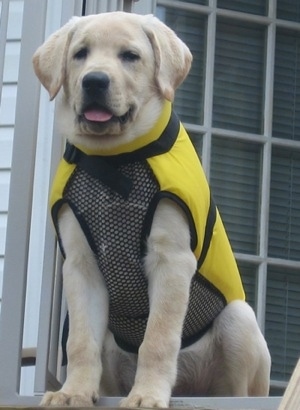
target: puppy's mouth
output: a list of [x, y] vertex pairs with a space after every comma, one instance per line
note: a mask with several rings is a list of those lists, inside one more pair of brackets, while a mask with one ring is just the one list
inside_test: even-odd
[[131, 108], [124, 114], [120, 116], [116, 116], [113, 112], [105, 108], [95, 104], [92, 105], [85, 108], [82, 113], [79, 117], [80, 122], [84, 121], [92, 125], [106, 125], [110, 123], [115, 122], [119, 123], [123, 125], [127, 123], [131, 117], [133, 109]]

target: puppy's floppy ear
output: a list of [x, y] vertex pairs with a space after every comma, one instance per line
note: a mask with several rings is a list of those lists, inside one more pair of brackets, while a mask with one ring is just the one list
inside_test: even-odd
[[33, 66], [36, 74], [40, 81], [49, 93], [51, 101], [53, 100], [59, 91], [63, 83], [65, 76], [66, 60], [68, 48], [75, 25], [79, 18], [74, 16], [70, 21], [61, 28], [55, 32], [38, 48], [33, 57]]
[[187, 75], [190, 69], [192, 61], [192, 55], [188, 47], [178, 37], [173, 30], [168, 27], [157, 18], [152, 15], [143, 16], [143, 28], [151, 43], [153, 50], [155, 59], [156, 75], [157, 83], [162, 94], [168, 101], [173, 101], [176, 88], [180, 85]]

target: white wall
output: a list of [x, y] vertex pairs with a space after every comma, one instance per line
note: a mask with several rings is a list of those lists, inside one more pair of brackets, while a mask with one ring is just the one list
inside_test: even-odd
[[3, 83], [0, 110], [0, 299], [2, 292], [2, 283], [4, 259], [5, 239], [7, 220], [9, 188], [11, 160], [15, 117], [15, 110], [17, 87], [19, 64], [20, 42], [21, 35], [22, 21], [23, 1], [10, 1], [6, 48], [5, 51]]

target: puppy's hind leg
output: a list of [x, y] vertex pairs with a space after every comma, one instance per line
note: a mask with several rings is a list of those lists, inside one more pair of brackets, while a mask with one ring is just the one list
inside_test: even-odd
[[64, 289], [69, 313], [69, 335], [67, 347], [68, 359], [67, 378], [62, 388], [56, 392], [47, 392], [40, 405], [49, 406], [91, 406], [98, 397], [99, 393], [100, 380], [102, 371], [101, 354], [104, 339], [107, 327], [108, 315], [108, 297], [103, 278], [100, 273], [93, 255], [75, 217], [67, 207], [59, 222], [60, 230], [66, 256], [63, 268]]
[[264, 338], [257, 323], [253, 310], [246, 302], [240, 301], [235, 301], [228, 304], [227, 306], [215, 321], [214, 326], [215, 335], [221, 348], [221, 359], [224, 364], [224, 371], [222, 371], [220, 379], [216, 385], [218, 390], [213, 393], [217, 395], [236, 396], [267, 396], [269, 391], [270, 372], [271, 362], [270, 355]]
[[270, 354], [265, 341], [262, 336], [261, 345], [259, 365], [257, 366], [257, 370], [252, 382], [251, 386], [249, 388], [249, 396], [255, 396], [259, 397], [268, 396], [270, 387], [270, 379], [271, 363], [271, 359]]

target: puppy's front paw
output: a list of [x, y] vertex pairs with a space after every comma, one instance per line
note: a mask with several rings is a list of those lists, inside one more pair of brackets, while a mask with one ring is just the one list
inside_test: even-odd
[[55, 392], [46, 392], [40, 404], [42, 406], [66, 406], [89, 407], [94, 405], [94, 399], [91, 395], [90, 397], [83, 395], [78, 394], [74, 395], [67, 394], [62, 391]]
[[126, 398], [122, 399], [120, 403], [120, 407], [129, 408], [136, 408], [140, 407], [149, 408], [167, 408], [169, 404], [169, 401], [162, 398], [158, 395], [144, 394], [146, 395], [138, 394], [131, 394]]

